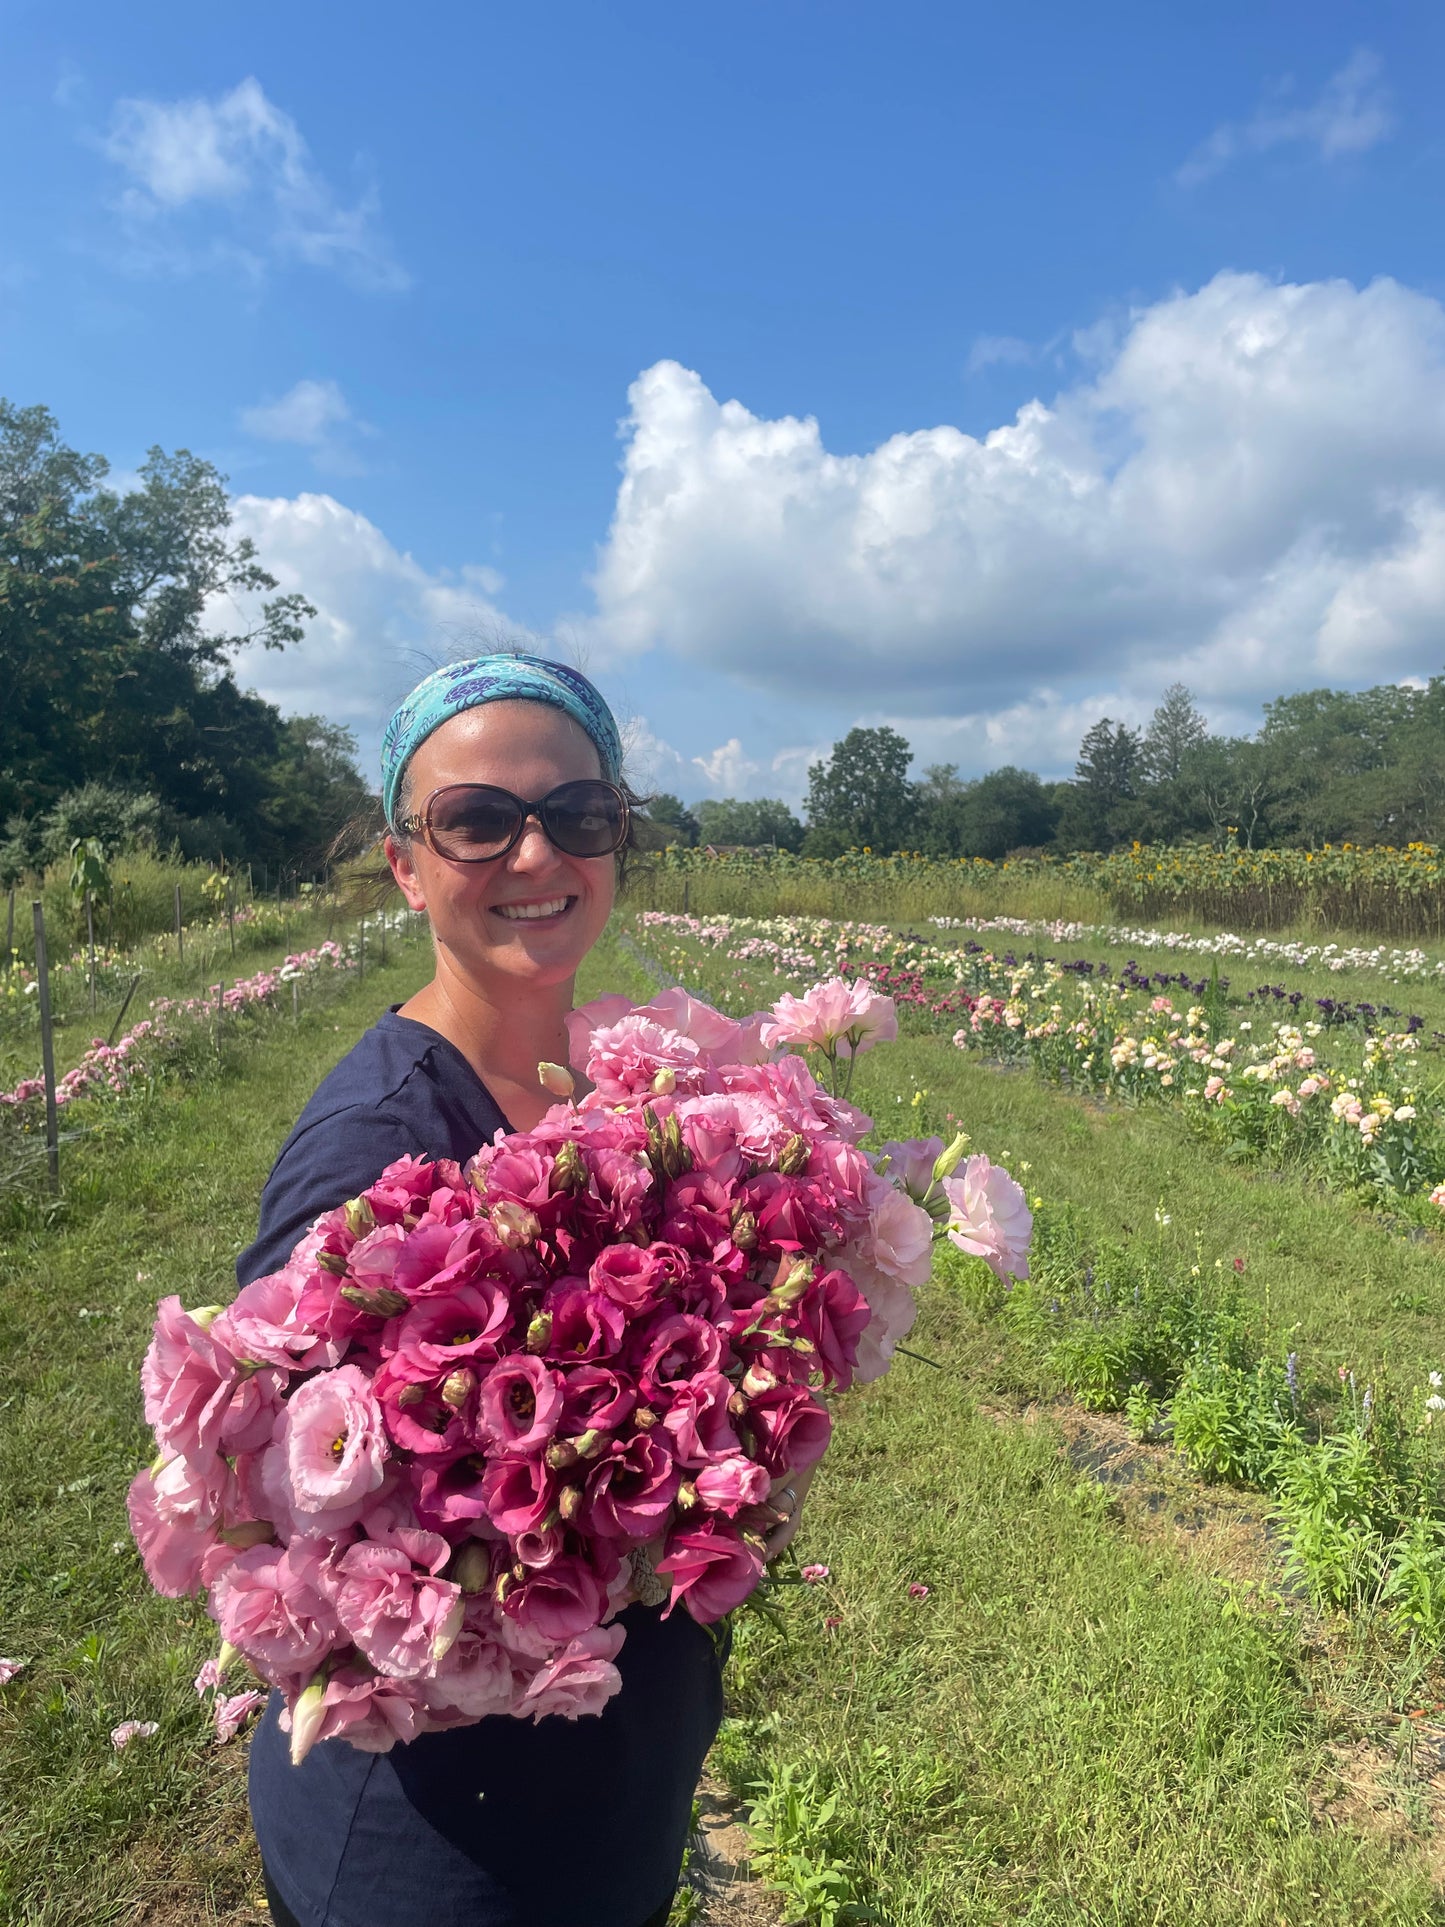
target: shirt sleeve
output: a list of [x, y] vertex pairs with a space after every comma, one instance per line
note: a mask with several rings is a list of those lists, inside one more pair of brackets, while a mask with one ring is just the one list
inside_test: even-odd
[[359, 1193], [398, 1157], [429, 1154], [405, 1119], [384, 1109], [352, 1106], [315, 1121], [284, 1147], [263, 1189], [257, 1238], [237, 1260], [237, 1279], [241, 1286], [281, 1268], [297, 1241], [316, 1218]]

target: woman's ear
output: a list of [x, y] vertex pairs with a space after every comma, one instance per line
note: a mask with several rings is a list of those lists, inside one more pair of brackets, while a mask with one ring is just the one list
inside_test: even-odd
[[388, 832], [383, 841], [383, 852], [399, 889], [411, 910], [420, 913], [426, 910], [425, 895], [413, 861], [412, 848], [409, 842], [401, 842]]

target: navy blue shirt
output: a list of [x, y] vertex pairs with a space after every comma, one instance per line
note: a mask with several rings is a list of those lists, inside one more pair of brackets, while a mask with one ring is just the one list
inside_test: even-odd
[[[275, 1693], [250, 1748], [250, 1800], [263, 1859], [279, 1893], [304, 1927], [638, 1927], [671, 1896], [681, 1863], [697, 1778], [721, 1717], [721, 1670], [711, 1635], [680, 1608], [665, 1622], [658, 1610], [632, 1606], [620, 1617], [627, 1634], [618, 1661], [624, 1685], [599, 1717], [536, 1723], [496, 1716], [370, 1755], [337, 1738], [315, 1746], [300, 1767], [292, 1767]], [[389, 1010], [321, 1083], [281, 1151], [263, 1194], [258, 1238], [237, 1262], [242, 1284], [278, 1269], [311, 1221], [369, 1185], [388, 1162], [407, 1154], [466, 1159], [508, 1123], [463, 1054], [431, 1028]]]

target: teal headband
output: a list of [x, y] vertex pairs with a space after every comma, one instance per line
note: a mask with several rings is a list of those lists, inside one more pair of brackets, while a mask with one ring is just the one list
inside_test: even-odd
[[388, 824], [393, 824], [398, 793], [408, 762], [421, 743], [451, 717], [475, 706], [498, 700], [531, 700], [549, 704], [572, 716], [596, 747], [605, 779], [619, 782], [622, 756], [617, 726], [608, 705], [588, 678], [564, 664], [525, 654], [492, 654], [449, 665], [426, 677], [395, 710], [383, 733], [381, 753], [383, 807]]

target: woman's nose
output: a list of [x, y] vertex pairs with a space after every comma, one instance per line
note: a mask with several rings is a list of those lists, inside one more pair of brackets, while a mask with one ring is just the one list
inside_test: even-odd
[[535, 815], [529, 815], [525, 822], [520, 836], [510, 855], [510, 868], [531, 874], [553, 867], [558, 859], [558, 853]]

